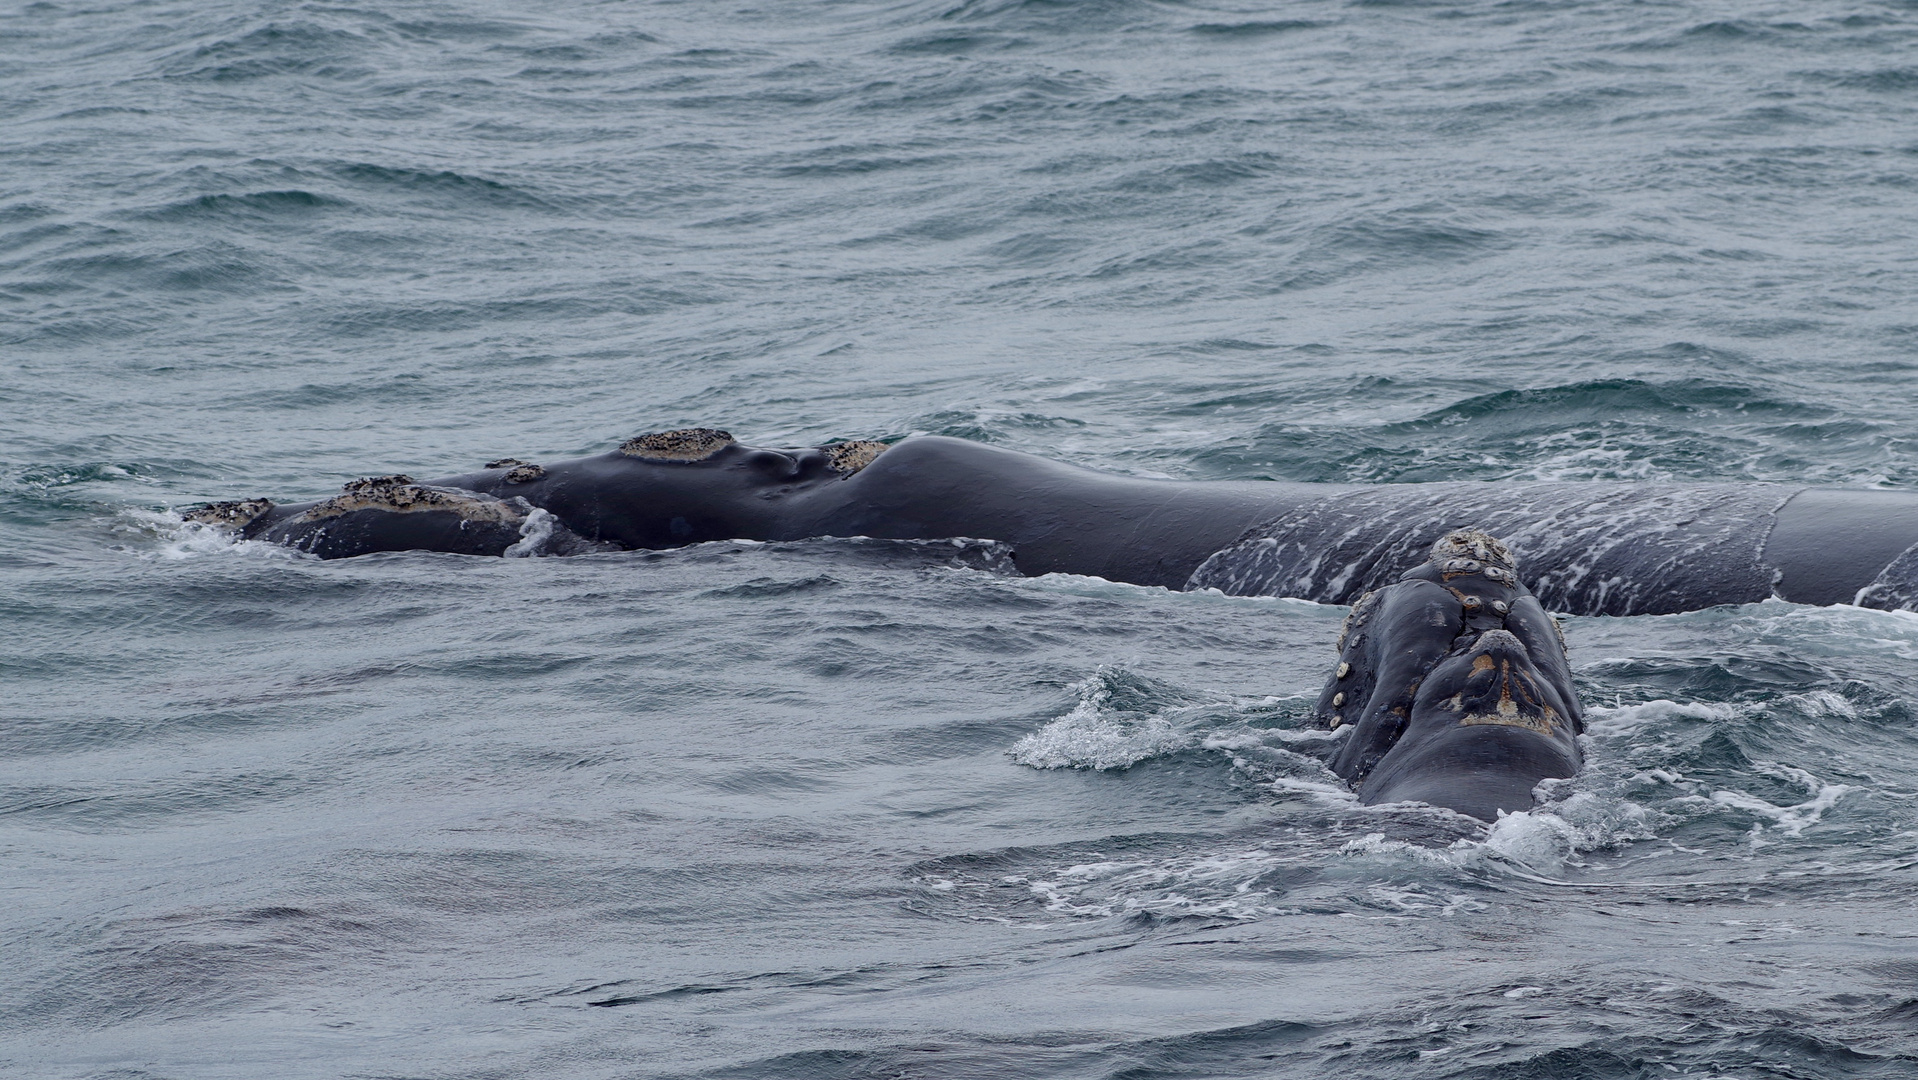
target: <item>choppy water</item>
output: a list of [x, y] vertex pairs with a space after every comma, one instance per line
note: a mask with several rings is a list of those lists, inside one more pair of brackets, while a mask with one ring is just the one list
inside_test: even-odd
[[938, 431], [1147, 475], [1372, 481], [1627, 478], [1917, 484], [1918, 8], [1907, 2], [851, 2], [810, 4], [55, 3], [0, 12], [0, 672], [0, 1072], [25, 1077], [1906, 1077], [1918, 1072], [1918, 615], [1768, 604], [1566, 624], [1594, 732], [1590, 769], [1539, 811], [1486, 827], [1433, 812], [1359, 808], [1322, 767], [1328, 743], [1305, 726], [1342, 609], [1007, 574], [991, 547], [831, 541], [531, 561], [400, 554], [329, 563], [181, 534], [167, 508], [221, 496], [315, 497], [367, 472], [451, 473], [494, 457], [583, 454], [643, 430], [708, 423], [772, 444]]

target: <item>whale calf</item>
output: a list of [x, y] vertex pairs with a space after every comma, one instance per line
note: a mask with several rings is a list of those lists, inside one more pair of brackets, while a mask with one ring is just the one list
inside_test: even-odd
[[858, 440], [808, 448], [750, 447], [717, 429], [698, 428], [641, 435], [604, 454], [545, 464], [500, 458], [475, 471], [420, 481], [399, 474], [356, 481], [330, 499], [287, 505], [254, 498], [189, 510], [186, 518], [331, 558], [414, 549], [482, 555], [569, 554], [612, 549], [667, 548], [724, 539], [787, 540], [824, 536], [924, 539], [965, 537], [1005, 542], [1023, 574], [1072, 573], [1174, 589], [1216, 589], [1232, 595], [1282, 595], [1344, 605], [1391, 584], [1433, 544], [1455, 529], [1480, 528], [1504, 538], [1543, 609], [1578, 615], [1660, 614], [1778, 597], [1799, 603], [1918, 608], [1918, 493], [1759, 483], [1454, 482], [1368, 486], [1261, 481], [1174, 481], [1121, 476], [949, 436], [917, 436], [892, 444]]

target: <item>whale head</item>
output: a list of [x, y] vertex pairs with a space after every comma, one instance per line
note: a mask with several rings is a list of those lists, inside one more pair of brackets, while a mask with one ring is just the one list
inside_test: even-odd
[[1576, 737], [1583, 727], [1558, 626], [1518, 580], [1514, 560], [1503, 544], [1474, 529], [1445, 536], [1434, 548], [1433, 557], [1390, 586], [1367, 595], [1356, 604], [1340, 642], [1340, 662], [1320, 699], [1320, 712], [1331, 726], [1355, 729], [1333, 763], [1333, 770], [1353, 784], [1366, 804], [1417, 800], [1487, 820], [1534, 805], [1534, 788], [1544, 779], [1575, 775], [1582, 762]]

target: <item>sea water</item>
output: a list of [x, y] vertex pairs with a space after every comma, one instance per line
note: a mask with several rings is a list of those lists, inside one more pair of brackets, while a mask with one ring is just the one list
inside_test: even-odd
[[643, 431], [708, 424], [768, 446], [946, 433], [1137, 476], [1395, 483], [1434, 480], [1738, 480], [1906, 488], [1918, 482], [1918, 9], [1906, 0], [1293, 0], [852, 0], [755, 4], [41, 0], [0, 11], [0, 1072], [31, 1078], [880, 1077], [1883, 1078], [1918, 1076], [1918, 615], [1769, 602], [1668, 616], [1565, 621], [1591, 729], [1587, 771], [1492, 825], [1425, 808], [1361, 806], [1324, 766], [1337, 741], [1310, 722], [1343, 609], [1012, 573], [998, 544], [827, 540], [522, 560], [403, 552], [328, 563], [182, 526], [177, 509], [212, 498], [319, 498], [353, 477], [594, 454]]

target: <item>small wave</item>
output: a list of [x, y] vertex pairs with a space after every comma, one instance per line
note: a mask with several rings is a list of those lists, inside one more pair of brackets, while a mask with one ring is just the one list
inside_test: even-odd
[[441, 199], [448, 205], [461, 207], [480, 206], [544, 209], [550, 205], [547, 199], [530, 191], [488, 178], [450, 170], [431, 170], [394, 167], [364, 162], [336, 166], [332, 171], [344, 181], [371, 192], [392, 192], [406, 197]]
[[1021, 739], [1008, 752], [1014, 761], [1038, 769], [1077, 768], [1100, 770], [1123, 769], [1147, 759], [1195, 746], [1195, 737], [1179, 729], [1164, 712], [1141, 711], [1137, 706], [1138, 679], [1122, 669], [1103, 667], [1091, 677], [1070, 687], [1080, 698], [1070, 712]]
[[118, 482], [132, 480], [151, 482], [151, 469], [141, 465], [122, 465], [109, 462], [87, 462], [62, 465], [29, 465], [16, 474], [14, 481], [19, 487], [33, 491], [46, 491], [94, 482]]
[[1043, 878], [1026, 881], [1027, 887], [1048, 913], [1095, 918], [1140, 914], [1166, 919], [1200, 917], [1247, 921], [1271, 916], [1301, 913], [1299, 908], [1278, 902], [1280, 894], [1258, 883], [1280, 860], [1263, 849], [1222, 853], [1168, 864], [1153, 862], [1099, 862], [1072, 865]]
[[42, 276], [34, 288], [61, 289], [86, 287], [98, 290], [121, 289], [139, 293], [220, 291], [224, 295], [248, 294], [284, 283], [280, 271], [261, 251], [215, 240], [164, 253], [137, 253], [123, 249], [98, 253], [75, 244], [71, 251], [88, 251], [49, 259], [37, 264]]
[[1019, 40], [996, 34], [947, 31], [940, 31], [912, 37], [892, 45], [890, 52], [901, 55], [958, 55], [1005, 49]]
[[[1780, 806], [1739, 790], [1723, 789], [1712, 792], [1711, 801], [1718, 805], [1748, 812], [1768, 822], [1787, 837], [1799, 838], [1845, 795], [1857, 789], [1852, 785], [1826, 783], [1804, 769], [1773, 763], [1755, 763], [1757, 771], [1803, 789], [1812, 797], [1803, 802], [1787, 806]], [[1752, 846], [1761, 846], [1763, 842], [1754, 828]]]
[[[1458, 480], [1618, 481], [1761, 480], [1836, 482], [1856, 480], [1868, 470], [1878, 470], [1891, 427], [1804, 400], [1811, 396], [1781, 388], [1735, 386], [1704, 379], [1601, 379], [1557, 385], [1479, 393], [1408, 418], [1378, 423], [1375, 399], [1389, 384], [1356, 383], [1349, 392], [1363, 420], [1334, 414], [1311, 422], [1281, 421], [1261, 427], [1246, 448], [1206, 450], [1195, 459], [1231, 477], [1259, 476], [1304, 481], [1387, 483]], [[1838, 451], [1850, 463], [1814, 465], [1802, 451], [1815, 445], [1819, 459]], [[1694, 350], [1677, 348], [1660, 352], [1679, 364], [1693, 359]], [[1227, 400], [1208, 404], [1245, 406], [1252, 403]]]
[[166, 78], [196, 81], [229, 82], [293, 75], [347, 81], [373, 72], [366, 62], [377, 43], [358, 33], [305, 21], [273, 22], [195, 47], [191, 52], [173, 57], [165, 64]]
[[1697, 720], [1715, 722], [1730, 720], [1738, 714], [1737, 706], [1719, 703], [1678, 702], [1661, 698], [1641, 703], [1611, 707], [1591, 706], [1585, 710], [1587, 733], [1596, 736], [1621, 737], [1646, 724], [1675, 720]]
[[[1617, 842], [1665, 837], [1706, 848], [1743, 840], [1754, 849], [1783, 840], [1798, 840], [1849, 796], [1869, 790], [1852, 783], [1826, 781], [1811, 770], [1856, 769], [1830, 760], [1807, 759], [1812, 768], [1760, 756], [1763, 751], [1796, 755], [1814, 750], [1803, 733], [1832, 725], [1877, 723], [1880, 707], [1861, 704], [1835, 691], [1819, 689], [1736, 702], [1680, 702], [1661, 698], [1636, 704], [1588, 708], [1588, 766], [1576, 779], [1554, 783], [1571, 796], [1541, 809], [1587, 829], [1589, 837], [1562, 842], [1535, 835], [1527, 842], [1559, 846], [1573, 853]], [[1550, 864], [1515, 848], [1510, 854], [1536, 869]], [[1493, 830], [1495, 838], [1506, 825], [1503, 820]]]
[[1323, 28], [1325, 23], [1297, 19], [1285, 20], [1250, 21], [1239, 23], [1208, 23], [1196, 24], [1188, 28], [1188, 32], [1207, 37], [1225, 39], [1259, 39], [1281, 34]]
[[241, 216], [264, 219], [304, 215], [321, 209], [350, 206], [344, 201], [304, 190], [287, 189], [262, 191], [242, 194], [209, 194], [169, 204], [149, 211], [142, 215], [150, 220], [169, 221], [190, 221], [203, 218]]
[[1885, 93], [1907, 93], [1918, 89], [1918, 67], [1896, 67], [1862, 71], [1824, 72], [1810, 73], [1812, 77], [1836, 86]]

